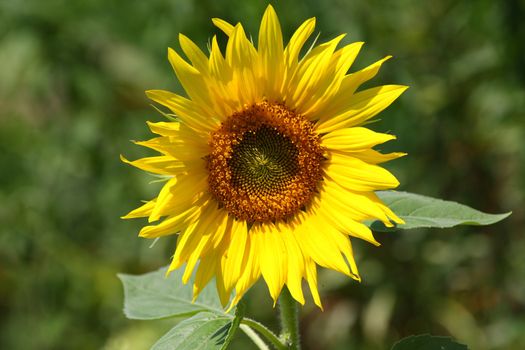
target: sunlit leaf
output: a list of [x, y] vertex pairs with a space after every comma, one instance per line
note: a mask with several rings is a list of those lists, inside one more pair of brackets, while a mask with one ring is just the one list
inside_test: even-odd
[[512, 213], [496, 214], [490, 214], [479, 211], [462, 204], [457, 203], [406, 192], [388, 191], [378, 191], [376, 193], [382, 201], [400, 217], [406, 222], [402, 225], [398, 225], [394, 228], [387, 228], [379, 221], [368, 222], [369, 226], [376, 231], [388, 231], [393, 229], [434, 228], [447, 228], [459, 225], [489, 225], [502, 220]]
[[180, 322], [154, 344], [151, 350], [215, 350], [224, 349], [229, 331], [232, 326], [232, 318], [227, 316], [222, 316], [215, 313], [201, 312], [192, 317]]
[[451, 337], [433, 336], [426, 334], [421, 335], [410, 336], [403, 339], [399, 341], [393, 346], [391, 350], [468, 350], [468, 346], [455, 342]]
[[155, 319], [178, 316], [188, 316], [204, 311], [216, 313], [221, 315], [225, 314], [216, 291], [215, 285], [211, 283], [201, 292], [197, 300], [192, 304], [192, 281], [185, 285], [181, 281], [184, 267], [174, 271], [166, 278], [166, 268], [141, 275], [132, 275], [118, 274], [124, 286], [124, 312], [127, 317], [133, 319]]

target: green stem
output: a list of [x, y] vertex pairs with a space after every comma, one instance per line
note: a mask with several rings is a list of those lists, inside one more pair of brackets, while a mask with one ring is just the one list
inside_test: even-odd
[[260, 350], [270, 350], [270, 348], [258, 334], [251, 328], [245, 324], [240, 324], [240, 329], [244, 331], [244, 332]]
[[284, 287], [279, 298], [279, 305], [281, 324], [282, 331], [281, 332], [281, 339], [288, 345], [288, 349], [293, 350], [300, 350], [300, 337], [299, 333], [298, 310], [297, 302], [295, 300], [291, 295], [287, 287]]
[[[242, 325], [245, 325], [254, 329], [266, 338], [276, 349], [281, 350], [285, 350], [289, 348], [280, 341], [280, 340], [272, 331], [267, 328], [262, 324], [254, 320], [247, 318], [243, 318], [241, 322]], [[258, 343], [254, 339], [244, 327], [241, 327], [250, 338], [262, 349]]]

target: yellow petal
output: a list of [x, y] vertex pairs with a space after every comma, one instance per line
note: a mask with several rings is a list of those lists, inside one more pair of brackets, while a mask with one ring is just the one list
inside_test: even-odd
[[193, 287], [193, 298], [192, 302], [195, 302], [197, 298], [200, 293], [209, 282], [214, 275], [216, 274], [217, 266], [220, 260], [220, 256], [223, 252], [215, 249], [212, 253], [207, 255], [201, 258], [200, 262], [198, 266]]
[[143, 227], [139, 232], [139, 236], [145, 238], [155, 238], [178, 233], [184, 229], [196, 219], [199, 210], [200, 209], [196, 206], [189, 208], [183, 212], [179, 214], [175, 214], [166, 218], [160, 223], [156, 225], [151, 225]]
[[186, 125], [178, 122], [159, 122], [155, 123], [147, 122], [152, 132], [156, 133], [163, 136], [167, 136], [171, 143], [175, 145], [179, 145], [183, 144], [190, 148], [196, 148], [207, 150], [208, 137], [203, 137], [203, 135], [195, 132], [190, 128]]
[[360, 85], [374, 77], [378, 72], [383, 63], [393, 56], [387, 56], [382, 59], [354, 73], [346, 75], [342, 80], [339, 89], [335, 95], [330, 98], [329, 102], [311, 113], [315, 113], [312, 119], [314, 120], [321, 119], [329, 119], [343, 112], [347, 107], [349, 97], [353, 95]]
[[286, 283], [293, 298], [303, 305], [304, 305], [305, 301], [302, 289], [302, 277], [305, 276], [305, 264], [304, 257], [298, 244], [295, 236], [285, 224], [280, 224], [278, 228], [286, 248], [288, 265], [287, 266], [287, 276]]
[[178, 136], [181, 125], [180, 122], [151, 122], [147, 121], [147, 123], [151, 131], [159, 135], [166, 136]]
[[293, 88], [285, 98], [287, 104], [290, 108], [302, 113], [303, 105], [306, 101], [312, 97], [319, 87], [324, 83], [325, 71], [330, 67], [331, 57], [336, 47], [345, 35], [341, 35], [326, 43], [320, 45], [314, 49], [306, 56], [302, 59], [297, 70], [296, 75], [292, 82]]
[[322, 108], [327, 103], [330, 107], [333, 103], [333, 96], [336, 96], [348, 70], [353, 63], [359, 52], [364, 42], [356, 42], [346, 46], [335, 52], [331, 58], [331, 61], [320, 84], [314, 92], [311, 98], [306, 100], [301, 108], [301, 113], [311, 119], [318, 119], [317, 109]]
[[202, 74], [206, 74], [208, 71], [208, 59], [206, 56], [194, 42], [183, 34], [179, 34], [179, 39], [180, 45], [183, 51], [188, 58], [191, 62], [195, 69], [196, 69]]
[[237, 110], [239, 101], [236, 98], [234, 89], [233, 72], [232, 68], [228, 65], [219, 47], [216, 36], [215, 35], [212, 39], [209, 62], [208, 62], [211, 80], [207, 82], [213, 86], [210, 89], [211, 93], [214, 94], [214, 100], [217, 101], [215, 105], [215, 110], [220, 118], [225, 118], [231, 115], [235, 111]]
[[144, 204], [138, 208], [134, 209], [124, 216], [120, 217], [123, 219], [127, 219], [145, 217], [149, 216], [155, 205], [155, 200], [150, 200], [152, 201], [148, 201]]
[[243, 68], [248, 66], [249, 68], [254, 63], [257, 55], [257, 51], [251, 42], [247, 38], [243, 27], [240, 23], [235, 26], [231, 37], [229, 38], [226, 49], [226, 60], [230, 65], [231, 67], [235, 68], [239, 66]]
[[362, 151], [358, 152], [352, 152], [351, 154], [347, 154], [366, 162], [372, 164], [379, 164], [408, 155], [402, 152], [396, 152], [385, 154], [383, 154], [377, 151], [372, 149]]
[[324, 146], [330, 149], [349, 151], [360, 151], [397, 138], [393, 135], [375, 132], [363, 127], [354, 127], [352, 128], [348, 128], [338, 129], [326, 134], [321, 138], [323, 146]]
[[259, 253], [256, 249], [256, 244], [254, 244], [254, 240], [251, 234], [249, 232], [248, 235], [246, 245], [246, 251], [242, 262], [243, 270], [235, 286], [235, 296], [233, 300], [231, 305], [235, 306], [243, 296], [250, 287], [258, 280], [261, 274], [260, 270], [259, 259]]
[[154, 138], [147, 141], [135, 141], [135, 144], [150, 148], [166, 155], [172, 157], [174, 163], [182, 161], [186, 164], [190, 162], [197, 162], [202, 161], [203, 157], [209, 154], [209, 145], [205, 142], [194, 142], [194, 140], [185, 139], [179, 136], [179, 137], [165, 136]]
[[212, 21], [215, 26], [221, 30], [228, 36], [232, 36], [234, 30], [234, 26], [223, 20], [218, 18], [212, 18]]
[[160, 137], [154, 138], [147, 141], [135, 141], [134, 143], [138, 145], [146, 147], [157, 151], [166, 155], [170, 155], [173, 156], [173, 151], [171, 148], [172, 144], [170, 143], [170, 139], [171, 138], [162, 136]]
[[338, 271], [349, 276], [352, 275], [337, 246], [332, 239], [330, 231], [335, 229], [319, 217], [310, 212], [307, 219], [294, 233], [303, 253], [314, 260], [318, 264], [324, 267]]
[[183, 171], [185, 166], [182, 162], [177, 160], [170, 156], [163, 156], [147, 157], [132, 161], [127, 160], [124, 156], [120, 155], [120, 159], [125, 163], [129, 164], [145, 171], [156, 174], [165, 175], [176, 175]]
[[[340, 208], [339, 213], [345, 213], [354, 220], [360, 222], [365, 220], [374, 219], [381, 220], [385, 225], [390, 226], [390, 219], [394, 219], [394, 217], [390, 215], [391, 211], [386, 209], [386, 207], [373, 192], [355, 192], [347, 190], [336, 183], [332, 181], [326, 181], [322, 193], [322, 201], [327, 203], [331, 207]], [[367, 240], [363, 237], [358, 237]], [[375, 244], [372, 240], [371, 243]]]
[[219, 225], [218, 219], [222, 213], [216, 207], [215, 203], [212, 201], [200, 206], [198, 216], [194, 222], [181, 232], [178, 237], [176, 250], [169, 268], [169, 271], [173, 271], [189, 260], [194, 251], [198, 248], [203, 250], [203, 246], [199, 246], [200, 243], [204, 244], [209, 241], [210, 235], [214, 233], [214, 229]]
[[279, 295], [287, 277], [287, 256], [286, 247], [279, 233], [272, 224], [261, 224], [252, 226], [251, 230], [254, 230], [253, 236], [257, 241], [259, 256], [261, 273], [267, 284], [270, 294], [274, 301], [274, 306], [277, 301]]
[[222, 221], [214, 235], [212, 235], [211, 240], [212, 249], [217, 250], [223, 245], [229, 242], [231, 236], [231, 231], [233, 223], [233, 219], [230, 216], [226, 215], [222, 218]]
[[[350, 219], [359, 222], [372, 218], [368, 211], [362, 209], [363, 206], [360, 201], [351, 201], [354, 200], [360, 200], [359, 193], [352, 192], [340, 186], [334, 180], [326, 179], [320, 194], [320, 201], [313, 201], [312, 208], [316, 208], [316, 210], [321, 210], [327, 207], [326, 210], [335, 212], [336, 210], [340, 211]], [[378, 210], [378, 212], [382, 212]]]
[[215, 79], [228, 79], [230, 70], [229, 71], [229, 66], [226, 65], [225, 59], [220, 49], [216, 36], [213, 36], [212, 41], [210, 56], [208, 63], [210, 72]]
[[373, 117], [386, 108], [405, 91], [409, 87], [398, 85], [385, 85], [379, 87], [371, 88], [357, 93], [350, 97], [346, 103], [343, 111], [337, 115], [324, 117], [318, 122], [317, 133], [327, 133], [342, 128], [356, 126]]
[[237, 98], [237, 108], [239, 109], [261, 99], [262, 95], [260, 87], [256, 78], [259, 74], [257, 71], [258, 67], [258, 56], [257, 52], [250, 41], [246, 37], [244, 30], [241, 24], [237, 24], [231, 37], [229, 38], [226, 49], [226, 62], [233, 69], [232, 90]]
[[213, 109], [213, 102], [210, 96], [209, 87], [206, 80], [207, 71], [201, 72], [184, 60], [180, 56], [174, 49], [168, 48], [168, 58], [181, 84], [188, 95], [191, 101], [196, 103], [200, 110], [201, 114], [205, 114], [208, 119], [212, 120], [215, 115]]
[[271, 58], [277, 60], [278, 58], [282, 59], [283, 53], [283, 42], [280, 24], [276, 13], [272, 6], [268, 5], [261, 22], [259, 33], [259, 52], [262, 52], [266, 54]]
[[334, 226], [338, 228], [338, 230], [346, 234], [362, 239], [371, 243], [377, 246], [381, 245], [375, 240], [375, 239], [370, 228], [363, 224], [354, 220], [345, 214], [344, 210], [340, 207], [339, 208], [335, 205], [326, 203], [326, 208], [319, 209], [319, 215], [322, 215], [325, 221], [330, 223]]
[[280, 99], [280, 93], [282, 82], [282, 77], [284, 69], [284, 57], [282, 33], [278, 18], [272, 6], [268, 5], [260, 25], [258, 47], [259, 56], [261, 60], [262, 76], [265, 82], [265, 92], [266, 98], [273, 101]]
[[205, 173], [194, 173], [190, 171], [190, 175], [179, 176], [176, 180], [173, 179], [162, 188], [157, 198], [156, 205], [149, 218], [150, 222], [158, 220], [161, 216], [173, 213], [179, 213], [190, 207], [203, 198], [207, 190], [207, 178]]
[[[389, 218], [391, 220], [398, 224], [403, 224], [405, 223], [403, 219], [399, 218], [390, 208], [383, 203], [375, 193], [369, 193], [368, 196], [372, 201], [376, 203], [376, 205], [380, 207], [385, 213]], [[386, 222], [384, 221], [385, 225], [387, 226], [391, 226]]]
[[146, 95], [152, 100], [171, 109], [184, 123], [190, 127], [197, 133], [208, 133], [214, 131], [218, 125], [217, 121], [214, 120], [207, 117], [203, 110], [196, 104], [194, 102], [183, 97], [167, 91], [161, 90], [151, 90], [146, 91]]
[[231, 237], [228, 250], [227, 249], [225, 257], [220, 264], [223, 271], [223, 276], [225, 288], [229, 290], [233, 288], [237, 282], [244, 268], [242, 263], [246, 253], [247, 239], [248, 234], [247, 230], [246, 221], [232, 220]]
[[342, 252], [346, 259], [346, 261], [350, 267], [351, 275], [352, 278], [358, 281], [361, 281], [361, 277], [360, 277], [354, 257], [352, 248], [351, 241], [348, 237], [343, 234], [339, 232], [334, 232], [332, 237], [336, 243], [340, 251]]
[[231, 296], [231, 290], [228, 290], [225, 288], [224, 281], [222, 274], [222, 269], [218, 268], [217, 267], [216, 274], [216, 286], [220, 301], [223, 307], [227, 306], [230, 300]]
[[333, 153], [329, 157], [326, 175], [343, 187], [347, 188], [354, 191], [373, 191], [383, 189], [390, 189], [395, 188], [399, 185], [399, 181], [387, 170], [379, 166], [367, 163], [357, 158]]
[[285, 59], [287, 67], [292, 67], [297, 64], [299, 55], [301, 50], [305, 43], [312, 33], [315, 27], [316, 18], [310, 18], [303, 23], [295, 32], [291, 38], [285, 50]]
[[306, 262], [306, 279], [309, 285], [310, 290], [315, 304], [322, 310], [323, 310], [322, 304], [320, 298], [317, 286], [317, 267], [315, 263], [312, 259], [307, 259]]
[[[187, 262], [182, 279], [183, 283], [187, 283], [194, 269], [196, 264], [201, 257], [206, 254], [212, 244], [211, 238], [216, 232], [220, 225], [224, 216], [228, 216], [226, 212], [215, 207], [215, 203], [213, 202], [211, 212], [207, 212], [203, 211], [202, 215], [198, 222], [199, 223], [186, 242], [184, 246], [178, 244], [176, 252], [172, 263], [176, 263], [176, 259]], [[181, 254], [177, 256], [177, 252], [181, 251]]]
[[165, 184], [163, 186], [155, 202], [155, 206], [152, 211], [149, 217], [149, 223], [157, 220], [162, 216], [161, 212], [164, 208], [173, 198], [172, 189], [177, 183], [177, 178], [172, 178]]

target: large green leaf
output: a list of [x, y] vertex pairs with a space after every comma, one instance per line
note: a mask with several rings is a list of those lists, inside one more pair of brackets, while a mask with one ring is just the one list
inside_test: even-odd
[[177, 316], [188, 316], [203, 311], [213, 312], [223, 315], [225, 314], [216, 291], [215, 285], [211, 283], [201, 292], [195, 303], [192, 303], [192, 281], [185, 285], [181, 281], [184, 267], [174, 271], [166, 278], [166, 267], [157, 271], [135, 276], [123, 274], [118, 275], [122, 282], [124, 287], [124, 312], [127, 317], [133, 319], [156, 319]]
[[411, 336], [403, 339], [398, 342], [393, 346], [391, 350], [468, 350], [468, 346], [455, 342], [451, 337], [432, 336], [428, 334], [422, 334], [424, 335]]
[[383, 202], [406, 222], [402, 225], [398, 225], [394, 228], [387, 228], [379, 221], [368, 222], [369, 226], [376, 231], [388, 231], [394, 229], [431, 228], [446, 228], [461, 225], [487, 225], [495, 223], [509, 216], [512, 213], [496, 214], [487, 214], [464, 205], [455, 202], [442, 200], [411, 193], [392, 191], [378, 191], [376, 193]]
[[201, 312], [196, 315], [179, 323], [161, 338], [153, 345], [152, 350], [221, 350], [227, 345], [226, 341], [229, 331], [232, 326], [233, 319], [229, 316], [223, 316], [213, 313], [205, 312]]

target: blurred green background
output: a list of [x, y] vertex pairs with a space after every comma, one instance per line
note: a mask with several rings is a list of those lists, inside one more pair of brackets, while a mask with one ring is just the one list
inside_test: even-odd
[[[211, 16], [242, 23], [255, 38], [266, 1], [161, 0], [139, 1], [93, 0], [1, 0], [0, 5], [0, 289], [0, 349], [147, 349], [174, 321], [144, 322], [126, 320], [122, 313], [122, 291], [116, 272], [143, 273], [167, 264], [176, 240], [170, 236], [149, 249], [150, 241], [135, 237], [144, 221], [122, 221], [119, 217], [159, 191], [151, 177], [118, 161], [120, 152], [133, 159], [149, 153], [127, 140], [149, 138], [145, 120], [159, 121], [163, 118], [153, 110], [142, 92], [147, 89], [167, 89], [182, 92], [166, 59], [166, 47], [178, 48], [177, 33], [185, 33], [204, 49], [213, 32]], [[354, 246], [363, 280], [360, 284], [329, 271], [321, 271], [320, 287], [326, 310], [320, 313], [309, 300], [301, 312], [304, 349], [385, 349], [397, 339], [415, 333], [451, 335], [475, 349], [525, 349], [525, 274], [524, 199], [525, 129], [525, 2], [520, 0], [436, 1], [401, 0], [397, 1], [307, 1], [286, 0], [274, 2], [287, 40], [304, 19], [317, 16], [321, 41], [349, 32], [345, 42], [367, 41], [353, 69], [361, 68], [390, 53], [394, 57], [371, 84], [400, 83], [412, 86], [372, 127], [398, 135], [398, 139], [384, 148], [409, 152], [408, 156], [387, 166], [401, 179], [401, 189], [462, 202], [488, 212], [515, 211], [511, 217], [498, 225], [444, 230], [425, 230], [377, 234], [381, 249], [356, 240]], [[265, 285], [259, 283], [247, 295], [248, 314], [273, 326], [277, 323]], [[253, 349], [244, 336], [237, 336], [233, 349]]]

